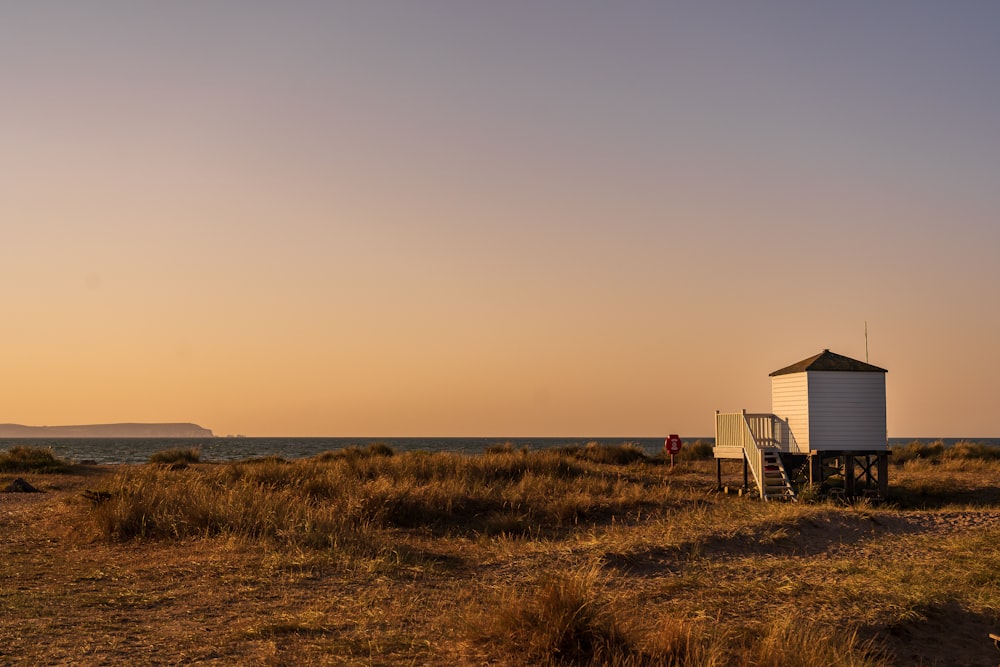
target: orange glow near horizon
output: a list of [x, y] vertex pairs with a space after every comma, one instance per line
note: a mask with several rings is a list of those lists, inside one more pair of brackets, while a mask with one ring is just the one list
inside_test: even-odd
[[11, 133], [0, 165], [4, 383], [0, 384], [0, 422], [43, 425], [127, 422], [196, 422], [220, 435], [283, 436], [711, 436], [714, 410], [769, 410], [769, 372], [826, 349], [864, 360], [864, 322], [869, 322], [871, 362], [887, 368], [889, 436], [996, 437], [1000, 284], [996, 279], [1000, 95], [994, 88], [996, 41], [983, 35], [995, 8], [934, 8], [954, 19], [925, 40], [887, 42], [890, 27], [926, 25], [905, 7], [894, 17], [865, 6], [788, 11], [733, 9], [743, 22], [709, 7], [462, 7], [431, 2], [419, 7], [257, 8], [224, 2], [208, 7], [64, 8], [58, 16], [24, 7], [0, 24], [0, 41], [17, 67], [2, 116]]

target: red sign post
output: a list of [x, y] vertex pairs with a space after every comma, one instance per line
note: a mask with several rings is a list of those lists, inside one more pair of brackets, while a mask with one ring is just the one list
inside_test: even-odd
[[680, 438], [677, 434], [672, 434], [665, 440], [664, 447], [666, 452], [670, 454], [671, 466], [672, 468], [674, 464], [674, 456], [680, 452], [682, 446], [682, 442]]

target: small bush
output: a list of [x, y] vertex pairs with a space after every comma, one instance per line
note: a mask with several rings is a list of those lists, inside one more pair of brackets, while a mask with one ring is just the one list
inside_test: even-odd
[[21, 446], [14, 446], [8, 450], [0, 453], [0, 472], [19, 473], [27, 472], [44, 473], [61, 473], [69, 471], [72, 466], [67, 461], [57, 458], [51, 448], [44, 448]]
[[154, 464], [176, 465], [180, 464], [184, 465], [198, 463], [200, 460], [200, 450], [197, 448], [173, 448], [154, 452], [149, 458], [149, 463]]

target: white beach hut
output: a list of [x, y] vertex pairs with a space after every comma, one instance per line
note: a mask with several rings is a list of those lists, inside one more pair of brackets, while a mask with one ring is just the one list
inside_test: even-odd
[[850, 451], [882, 451], [887, 449], [886, 414], [886, 370], [878, 367], [825, 350], [819, 354], [771, 373], [772, 414], [785, 423], [790, 434], [789, 451], [798, 453]]
[[750, 472], [762, 498], [796, 498], [798, 488], [811, 483], [822, 491], [853, 497], [864, 493], [883, 498], [887, 495], [888, 454], [886, 424], [886, 369], [825, 350], [818, 354], [770, 373], [772, 388], [772, 413], [716, 413], [716, 442], [714, 450], [720, 488], [722, 484], [722, 460], [731, 459], [743, 460], [743, 491], [748, 490]]

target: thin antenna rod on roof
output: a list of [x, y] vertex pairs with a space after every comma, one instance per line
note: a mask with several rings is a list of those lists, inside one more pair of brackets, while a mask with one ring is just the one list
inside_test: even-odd
[[868, 342], [868, 332], [867, 319], [865, 322], [865, 339], [866, 359], [866, 363], [870, 362], [869, 361]]

